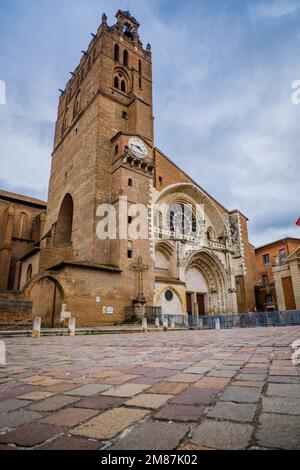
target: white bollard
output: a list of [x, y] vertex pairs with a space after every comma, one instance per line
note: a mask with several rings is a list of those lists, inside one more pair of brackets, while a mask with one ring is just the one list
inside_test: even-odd
[[142, 331], [143, 333], [147, 333], [148, 331], [148, 327], [147, 318], [143, 318], [142, 321]]
[[168, 318], [164, 318], [163, 323], [163, 331], [167, 332], [169, 328], [168, 322]]
[[215, 329], [217, 330], [221, 330], [220, 320], [221, 319], [217, 318], [215, 320]]
[[158, 330], [160, 327], [160, 320], [158, 316], [155, 320], [155, 326]]
[[41, 334], [41, 319], [42, 318], [38, 317], [34, 319], [33, 327], [32, 338], [40, 338]]
[[172, 320], [171, 325], [171, 329], [175, 329], [176, 327], [175, 322], [176, 321]]
[[203, 329], [204, 327], [203, 319], [199, 319], [199, 329]]
[[71, 336], [75, 336], [76, 334], [76, 319], [72, 317], [69, 319], [68, 330], [68, 335]]

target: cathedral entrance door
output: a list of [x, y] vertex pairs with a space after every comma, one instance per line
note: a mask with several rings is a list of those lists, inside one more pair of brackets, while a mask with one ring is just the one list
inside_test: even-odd
[[192, 305], [192, 295], [191, 293], [187, 293], [186, 298], [187, 309], [187, 313], [188, 313], [192, 314], [193, 310]]
[[202, 294], [197, 294], [197, 296], [198, 312], [200, 316], [205, 316], [205, 296]]

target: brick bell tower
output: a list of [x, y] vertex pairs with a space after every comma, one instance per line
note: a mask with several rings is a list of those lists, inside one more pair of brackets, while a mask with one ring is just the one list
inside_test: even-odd
[[[96, 209], [102, 204], [110, 204], [114, 206], [118, 215], [120, 206], [120, 197], [127, 202], [129, 208], [134, 204], [142, 204], [149, 208], [154, 178], [153, 147], [152, 63], [150, 43], [144, 48], [139, 36], [139, 23], [129, 12], [119, 10], [116, 15], [117, 22], [112, 26], [108, 26], [106, 14], [102, 15], [102, 22], [86, 51], [82, 51], [82, 58], [65, 89], [61, 90], [55, 134], [49, 190], [47, 219], [41, 254], [41, 269], [46, 269], [60, 261], [118, 266], [122, 271], [122, 282], [128, 283], [128, 298], [134, 299], [137, 291], [136, 273], [133, 267], [141, 256], [148, 268], [144, 275], [144, 293], [148, 301], [152, 303], [154, 284], [154, 271], [151, 240], [132, 240], [129, 235], [122, 238], [102, 240], [96, 234], [99, 221]], [[135, 221], [129, 215], [123, 223], [122, 230]]]

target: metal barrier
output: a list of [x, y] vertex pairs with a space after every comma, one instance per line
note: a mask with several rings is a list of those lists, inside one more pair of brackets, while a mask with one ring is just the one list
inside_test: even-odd
[[300, 325], [300, 311], [287, 311], [285, 312], [261, 312], [241, 314], [228, 314], [208, 316], [178, 315], [164, 315], [162, 316], [168, 319], [169, 327], [174, 322], [177, 327], [184, 327], [192, 329], [216, 329], [216, 319], [220, 320], [221, 329], [242, 328], [278, 327], [283, 326]]

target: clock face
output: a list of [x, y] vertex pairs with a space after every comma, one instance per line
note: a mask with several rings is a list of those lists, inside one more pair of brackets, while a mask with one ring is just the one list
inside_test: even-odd
[[134, 155], [142, 159], [146, 158], [148, 155], [148, 151], [147, 147], [141, 139], [133, 137], [129, 141], [129, 147], [131, 151], [132, 151]]

